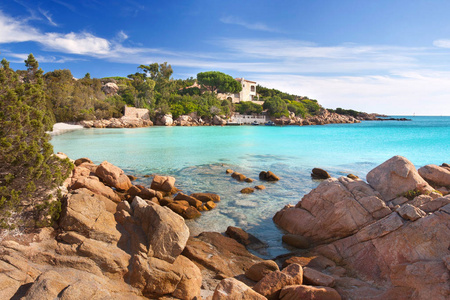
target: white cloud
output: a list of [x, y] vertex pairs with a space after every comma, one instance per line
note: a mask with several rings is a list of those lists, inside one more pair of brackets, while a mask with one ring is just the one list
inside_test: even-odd
[[40, 38], [42, 38], [40, 42], [42, 44], [47, 48], [53, 50], [69, 53], [87, 55], [103, 55], [108, 54], [111, 50], [111, 45], [109, 41], [103, 38], [100, 38], [88, 33], [74, 33], [72, 32], [67, 34], [47, 33]]
[[39, 7], [39, 12], [43, 15], [52, 26], [58, 27], [58, 24], [53, 21], [52, 16], [49, 12], [44, 10], [40, 8]]
[[307, 96], [318, 100], [325, 108], [334, 108], [339, 107], [369, 112], [374, 112], [395, 115], [415, 114], [420, 115], [450, 115], [449, 97], [450, 93], [450, 72], [415, 72], [411, 71], [394, 75], [376, 76], [336, 76], [330, 77], [287, 75], [263, 75], [250, 78], [259, 82], [261, 85], [285, 91], [294, 94]]
[[13, 18], [9, 17], [5, 15], [0, 11], [0, 43], [6, 43], [23, 42], [27, 41], [34, 40], [36, 35], [40, 35], [40, 33], [34, 28], [24, 23]]
[[450, 39], [441, 39], [433, 41], [433, 45], [437, 47], [444, 48], [450, 48]]
[[278, 30], [273, 28], [271, 28], [264, 24], [259, 22], [251, 23], [246, 22], [237, 17], [231, 16], [225, 16], [220, 19], [221, 22], [227, 24], [237, 25], [242, 26], [248, 29], [255, 30], [271, 32], [278, 32]]

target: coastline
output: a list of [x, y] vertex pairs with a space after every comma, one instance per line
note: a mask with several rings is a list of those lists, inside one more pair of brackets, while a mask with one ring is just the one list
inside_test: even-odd
[[51, 136], [53, 136], [58, 135], [76, 130], [86, 129], [85, 128], [83, 125], [67, 123], [60, 122], [54, 124], [53, 127], [52, 131], [46, 132]]

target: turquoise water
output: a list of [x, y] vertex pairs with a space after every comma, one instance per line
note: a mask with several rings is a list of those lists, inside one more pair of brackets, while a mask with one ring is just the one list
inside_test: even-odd
[[[418, 167], [428, 164], [450, 163], [450, 117], [413, 117], [410, 122], [388, 121], [373, 121], [356, 124], [337, 124], [321, 126], [290, 126], [280, 127], [258, 126], [192, 127], [158, 127], [131, 129], [92, 129], [80, 130], [53, 137], [54, 152], [64, 152], [72, 158], [88, 157], [96, 163], [106, 160], [139, 177], [138, 183], [149, 184], [151, 179], [142, 177], [146, 174], [162, 174], [176, 176], [176, 185], [185, 192], [216, 192], [223, 199], [215, 210], [204, 213], [200, 219], [187, 222], [193, 235], [205, 231], [225, 231], [228, 226], [238, 226], [255, 235], [270, 246], [263, 255], [270, 257], [289, 251], [281, 243], [282, 232], [273, 224], [271, 217], [286, 204], [296, 204], [302, 197], [319, 183], [310, 179], [311, 168], [318, 167], [326, 169], [335, 177], [352, 173], [364, 178], [368, 171], [394, 155], [404, 155]], [[224, 173], [228, 167], [256, 180], [254, 183], [239, 183]], [[282, 178], [277, 183], [264, 183], [257, 180], [259, 172], [270, 170]], [[239, 192], [242, 188], [263, 183], [268, 189], [245, 196]]]

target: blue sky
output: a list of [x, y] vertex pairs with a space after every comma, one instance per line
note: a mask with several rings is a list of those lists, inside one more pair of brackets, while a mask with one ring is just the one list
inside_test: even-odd
[[137, 65], [167, 62], [174, 68], [173, 78], [195, 77], [198, 72], [215, 70], [256, 81], [264, 86], [316, 99], [326, 108], [340, 107], [396, 115], [450, 115], [450, 0], [368, 1], [332, 0], [284, 1], [203, 1], [83, 0], [79, 1], [59, 0], [38, 1], [9, 0], [0, 2], [0, 57], [9, 60], [13, 68], [24, 69], [23, 61], [29, 53], [34, 53], [45, 72], [57, 69], [70, 69], [75, 77], [82, 77], [89, 72], [92, 77], [123, 76], [137, 72]]

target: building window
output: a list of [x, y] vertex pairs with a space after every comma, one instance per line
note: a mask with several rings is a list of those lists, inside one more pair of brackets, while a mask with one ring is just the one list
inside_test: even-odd
[[255, 92], [255, 86], [252, 85], [251, 88], [251, 92]]

